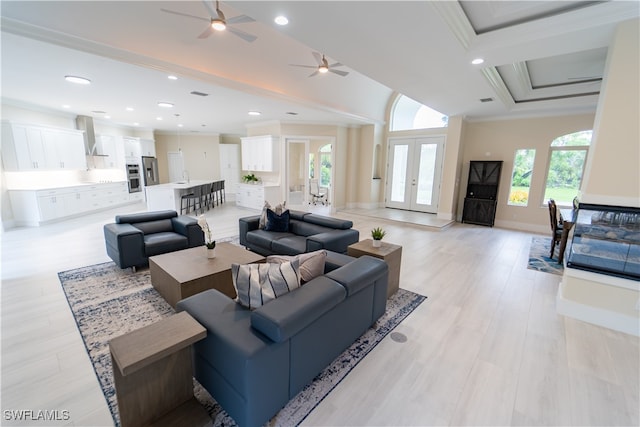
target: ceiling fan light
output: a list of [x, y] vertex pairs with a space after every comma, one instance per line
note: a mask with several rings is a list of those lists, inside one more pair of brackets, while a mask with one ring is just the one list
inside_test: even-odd
[[214, 30], [219, 31], [224, 31], [226, 28], [226, 23], [222, 20], [218, 18], [211, 20], [211, 26]]
[[329, 70], [330, 69], [326, 66], [325, 65], [321, 65], [320, 67], [319, 65], [318, 71], [321, 73], [327, 73]]
[[72, 83], [84, 85], [88, 85], [92, 82], [88, 79], [83, 77], [70, 75], [65, 75], [65, 80]]

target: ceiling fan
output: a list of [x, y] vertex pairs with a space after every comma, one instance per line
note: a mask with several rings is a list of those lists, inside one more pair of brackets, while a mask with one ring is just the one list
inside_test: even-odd
[[327, 60], [324, 55], [317, 52], [312, 52], [312, 54], [317, 61], [318, 65], [311, 65], [289, 64], [289, 65], [298, 67], [309, 68], [317, 70], [308, 76], [312, 77], [318, 74], [323, 74], [329, 72], [331, 72], [344, 77], [350, 73], [346, 71], [338, 70], [334, 69], [334, 67], [343, 66], [339, 62], [329, 65]]
[[207, 38], [215, 32], [226, 30], [248, 42], [252, 42], [256, 40], [256, 36], [235, 28], [230, 25], [252, 22], [256, 21], [254, 19], [246, 15], [240, 15], [227, 19], [219, 7], [219, 1], [216, 1], [215, 10], [211, 1], [203, 0], [203, 2], [210, 14], [209, 18], [206, 18], [161, 8], [161, 11], [168, 13], [200, 20], [208, 22], [209, 24], [205, 30], [197, 37], [203, 39]]

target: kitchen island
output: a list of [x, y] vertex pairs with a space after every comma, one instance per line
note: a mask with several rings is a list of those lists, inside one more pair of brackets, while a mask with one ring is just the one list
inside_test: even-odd
[[148, 211], [169, 210], [174, 210], [180, 214], [180, 210], [181, 196], [193, 192], [194, 188], [214, 182], [210, 180], [192, 180], [188, 181], [183, 181], [172, 183], [168, 183], [150, 186], [145, 187], [147, 204]]

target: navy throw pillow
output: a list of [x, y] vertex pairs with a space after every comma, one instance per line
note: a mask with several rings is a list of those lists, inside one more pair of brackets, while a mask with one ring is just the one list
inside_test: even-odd
[[289, 232], [289, 225], [290, 217], [289, 210], [283, 211], [281, 215], [276, 214], [273, 210], [267, 208], [267, 219], [265, 227], [265, 231], [285, 232]]

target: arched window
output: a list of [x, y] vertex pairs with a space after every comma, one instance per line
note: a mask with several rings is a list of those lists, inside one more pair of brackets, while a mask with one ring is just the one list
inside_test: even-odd
[[592, 137], [592, 130], [587, 130], [561, 136], [555, 139], [551, 142], [549, 159], [548, 163], [544, 197], [544, 204], [550, 199], [554, 199], [558, 205], [572, 206], [573, 198], [577, 196], [580, 189], [589, 148]]
[[448, 116], [441, 113], [401, 94], [397, 99], [392, 109], [390, 124], [390, 131], [396, 131], [418, 129], [438, 128], [447, 127], [448, 123]]

